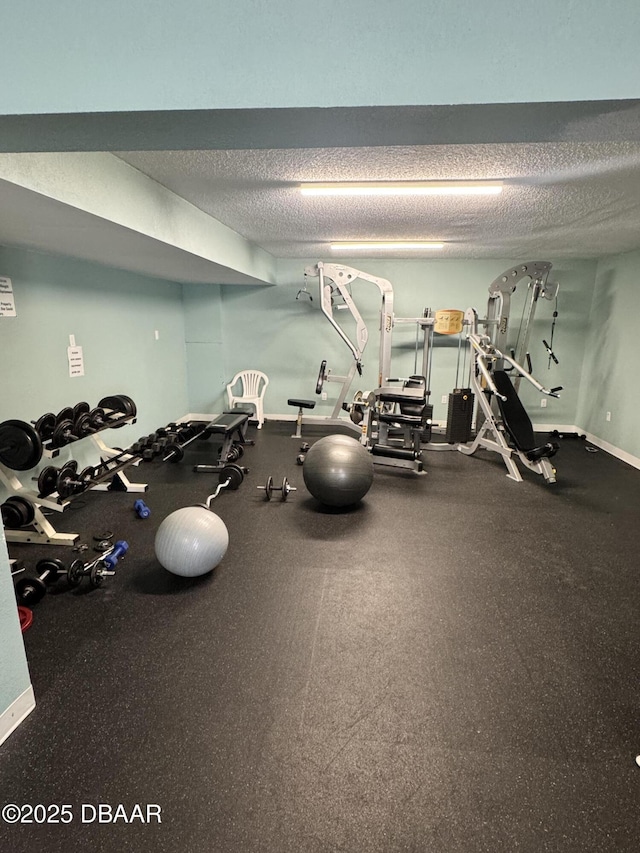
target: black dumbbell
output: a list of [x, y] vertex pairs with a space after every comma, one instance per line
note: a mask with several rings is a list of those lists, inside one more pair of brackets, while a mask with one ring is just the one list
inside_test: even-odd
[[59, 470], [56, 482], [56, 489], [60, 498], [65, 499], [72, 495], [84, 492], [91, 484], [95, 470], [93, 466], [88, 466], [79, 473], [77, 471], [77, 461], [71, 460]]
[[95, 559], [85, 564], [79, 559], [72, 562], [66, 572], [68, 585], [73, 588], [79, 585], [84, 577], [89, 576], [90, 585], [94, 588], [100, 587], [105, 577], [115, 575], [115, 568], [118, 560], [124, 557], [129, 547], [126, 541], [121, 540], [110, 544], [110, 548]]
[[38, 562], [36, 566], [37, 575], [30, 577], [29, 576], [21, 578], [15, 583], [15, 589], [18, 600], [25, 604], [32, 604], [36, 603], [45, 595], [47, 586], [56, 582], [60, 574], [66, 571], [64, 564], [60, 560], [54, 559], [43, 559]]
[[42, 440], [44, 441], [51, 439], [56, 425], [56, 414], [49, 412], [44, 414], [36, 421], [31, 421]]
[[[77, 440], [79, 436], [76, 434], [73, 420], [69, 418], [57, 422], [52, 434], [52, 445], [57, 448], [62, 447], [72, 442]], [[72, 409], [68, 411], [72, 413]]]
[[286, 476], [282, 479], [282, 485], [277, 487], [274, 484], [272, 476], [269, 476], [264, 486], [257, 486], [258, 489], [265, 491], [265, 496], [268, 501], [270, 501], [274, 491], [281, 491], [281, 499], [283, 502], [287, 500], [289, 493], [293, 491], [297, 491], [297, 488], [293, 487], [290, 485]]

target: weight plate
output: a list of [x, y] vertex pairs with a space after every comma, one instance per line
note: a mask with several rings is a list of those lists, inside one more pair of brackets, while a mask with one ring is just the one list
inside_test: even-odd
[[93, 536], [93, 540], [97, 542], [102, 542], [105, 540], [112, 539], [114, 535], [113, 531], [107, 530], [99, 534]]
[[56, 424], [60, 424], [61, 422], [69, 420], [73, 422], [74, 416], [73, 408], [69, 407], [65, 407], [57, 414], [56, 419]]
[[23, 606], [19, 606], [18, 609], [20, 621], [21, 632], [25, 632], [31, 625], [33, 621], [33, 615], [31, 610]]
[[177, 463], [181, 461], [184, 457], [184, 451], [180, 445], [176, 444], [168, 444], [165, 449], [165, 456], [163, 461], [168, 461], [173, 463]]
[[35, 467], [42, 457], [43, 449], [41, 437], [32, 425], [20, 420], [8, 420], [0, 423], [0, 463], [12, 470], [24, 471]]
[[94, 475], [94, 470], [95, 470], [93, 466], [87, 466], [79, 473], [78, 478], [83, 484], [83, 491], [90, 488]]
[[119, 416], [127, 415], [128, 407], [119, 395], [112, 395], [103, 398], [99, 401], [98, 406], [106, 410], [110, 410]]
[[56, 485], [56, 489], [60, 498], [64, 500], [76, 492], [77, 472], [77, 461], [71, 460], [59, 469]]
[[327, 361], [323, 360], [321, 363], [316, 386], [316, 394], [321, 394], [325, 377], [325, 372]]
[[87, 402], [83, 401], [76, 404], [73, 408], [73, 417], [74, 423], [81, 415], [89, 413], [91, 408]]
[[22, 525], [22, 514], [19, 507], [7, 501], [0, 506], [0, 511], [3, 525], [5, 528], [10, 530], [19, 529]]
[[5, 526], [15, 529], [27, 526], [32, 523], [35, 517], [35, 507], [30, 501], [18, 495], [9, 498], [2, 506], [2, 516], [4, 521], [5, 515], [8, 515], [9, 520], [5, 522]]
[[286, 501], [291, 490], [290, 485], [286, 476], [282, 480], [281, 495], [281, 499], [284, 503]]
[[237, 459], [242, 457], [244, 453], [244, 449], [243, 445], [237, 443], [232, 445], [232, 446], [235, 451], [237, 455]]
[[53, 447], [61, 447], [75, 440], [73, 420], [67, 419], [59, 422], [55, 427], [52, 438]]
[[54, 466], [46, 466], [40, 473], [37, 480], [39, 497], [46, 497], [55, 491], [59, 472], [58, 468]]
[[91, 416], [89, 412], [85, 412], [77, 416], [74, 422], [74, 434], [80, 438], [84, 437], [90, 434], [94, 431]]
[[227, 488], [231, 490], [237, 490], [243, 481], [244, 479], [244, 473], [240, 467], [232, 464], [228, 464], [219, 472], [219, 483], [223, 483], [227, 480], [229, 480]]
[[[110, 413], [111, 419], [120, 419], [130, 414], [130, 403], [119, 395], [113, 395], [104, 398], [99, 401], [98, 406], [105, 410], [105, 414]], [[122, 423], [115, 426], [112, 428], [121, 428], [126, 424]], [[105, 426], [109, 426], [107, 417]]]
[[104, 566], [99, 563], [93, 567], [90, 572], [90, 583], [93, 588], [97, 588], [101, 586], [103, 582], [104, 578], [103, 574], [104, 570]]
[[29, 604], [33, 604], [40, 600], [46, 593], [46, 586], [43, 581], [36, 577], [21, 578], [15, 585], [15, 591], [18, 599]]
[[269, 476], [266, 482], [265, 489], [266, 500], [271, 500], [273, 492], [273, 477]]
[[66, 570], [63, 562], [57, 559], [47, 558], [39, 560], [36, 566], [36, 571], [38, 576], [48, 573], [48, 577], [41, 579], [48, 584], [55, 582], [60, 574], [61, 574]]
[[35, 423], [35, 429], [38, 433], [43, 441], [51, 438], [56, 424], [56, 417], [54, 413], [50, 412], [42, 415]]
[[90, 421], [91, 425], [94, 430], [98, 430], [102, 428], [105, 424], [106, 420], [106, 414], [103, 408], [97, 407], [89, 412], [90, 417]]
[[126, 407], [127, 413], [130, 417], [135, 417], [137, 413], [137, 408], [133, 400], [129, 397], [125, 395], [121, 394], [117, 396], [123, 401], [123, 405]]
[[67, 570], [67, 582], [70, 587], [73, 588], [77, 587], [81, 582], [84, 574], [84, 563], [80, 559], [73, 561]]

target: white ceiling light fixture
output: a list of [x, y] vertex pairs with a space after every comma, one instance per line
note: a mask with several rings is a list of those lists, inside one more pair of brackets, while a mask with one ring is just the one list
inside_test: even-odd
[[470, 196], [497, 195], [502, 192], [503, 186], [502, 181], [417, 181], [411, 182], [405, 181], [397, 182], [375, 181], [373, 182], [353, 182], [301, 183], [299, 188], [302, 195], [312, 196]]
[[332, 242], [330, 245], [331, 250], [337, 251], [348, 250], [436, 250], [444, 248], [445, 242], [429, 241], [346, 241], [344, 242]]

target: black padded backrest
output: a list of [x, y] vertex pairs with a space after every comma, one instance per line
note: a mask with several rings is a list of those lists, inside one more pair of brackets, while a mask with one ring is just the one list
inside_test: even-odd
[[426, 381], [425, 377], [413, 375], [403, 383], [403, 388], [420, 388], [425, 391], [424, 398], [420, 402], [406, 401], [399, 404], [400, 411], [403, 415], [418, 416], [422, 416], [426, 402]]
[[492, 375], [496, 387], [499, 393], [508, 399], [502, 400], [498, 397], [498, 405], [506, 429], [518, 449], [525, 452], [531, 450], [535, 447], [535, 438], [531, 421], [506, 371], [494, 371]]

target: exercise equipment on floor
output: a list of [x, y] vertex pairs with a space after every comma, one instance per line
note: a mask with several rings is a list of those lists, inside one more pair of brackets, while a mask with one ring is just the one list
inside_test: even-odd
[[64, 565], [59, 559], [43, 559], [36, 564], [36, 574], [32, 576], [26, 575], [17, 580], [14, 585], [16, 596], [20, 604], [32, 606], [42, 599], [47, 592], [47, 587], [55, 583], [66, 570]]
[[205, 428], [211, 435], [221, 436], [223, 441], [218, 456], [218, 461], [213, 464], [199, 464], [194, 466], [193, 471], [200, 473], [217, 473], [229, 463], [234, 463], [244, 454], [244, 446], [253, 445], [254, 441], [246, 438], [249, 419], [249, 411], [240, 407], [225, 412], [206, 424]]
[[170, 573], [183, 577], [197, 577], [211, 572], [223, 559], [229, 544], [229, 535], [226, 526], [220, 517], [210, 510], [208, 505], [184, 507], [173, 512], [162, 521], [156, 534], [154, 546], [156, 556], [160, 564]]
[[142, 499], [138, 499], [134, 502], [133, 507], [134, 511], [140, 519], [146, 519], [150, 517], [151, 513], [149, 508]]
[[286, 502], [290, 493], [293, 491], [298, 491], [296, 487], [291, 486], [286, 476], [283, 479], [280, 486], [275, 486], [273, 477], [269, 476], [264, 486], [260, 485], [255, 488], [265, 491], [265, 498], [267, 501], [271, 501], [274, 492], [279, 491], [281, 494], [281, 501]]
[[308, 409], [312, 410], [316, 405], [315, 401], [306, 399], [296, 398], [288, 398], [288, 405], [295, 406], [298, 410], [296, 421], [296, 429], [292, 437], [294, 438], [301, 439], [302, 435], [301, 431], [303, 414], [304, 409]]
[[386, 386], [376, 389], [373, 393], [374, 401], [373, 405], [368, 405], [366, 411], [366, 427], [367, 445], [377, 463], [389, 466], [408, 468], [418, 473], [423, 470], [422, 455], [422, 442], [424, 437], [430, 433], [432, 408], [427, 402], [427, 382], [426, 377], [415, 375], [404, 379], [399, 378], [388, 379]]
[[244, 480], [245, 470], [233, 463], [227, 463], [218, 472], [218, 485], [216, 491], [201, 504], [176, 510], [163, 520], [156, 534], [154, 546], [157, 559], [164, 568], [173, 574], [184, 577], [195, 577], [206, 574], [214, 569], [225, 555], [229, 542], [228, 532], [223, 520], [210, 509], [211, 502], [225, 489], [236, 491]]
[[21, 632], [23, 633], [30, 628], [33, 622], [33, 615], [32, 610], [24, 606], [19, 605], [18, 610]]
[[301, 465], [305, 462], [306, 454], [310, 448], [310, 444], [304, 441], [300, 447], [300, 450], [296, 458], [297, 464]]
[[[523, 480], [515, 460], [531, 471], [542, 475], [546, 483], [556, 483], [556, 472], [549, 460], [557, 453], [558, 443], [550, 442], [537, 446], [531, 421], [518, 396], [515, 381], [511, 380], [504, 367], [508, 365], [518, 379], [525, 378], [541, 393], [553, 397], [558, 397], [562, 387], [547, 388], [542, 385], [512, 357], [499, 350], [491, 341], [490, 336], [478, 334], [476, 313], [469, 309], [469, 341], [473, 350], [475, 368], [472, 374], [471, 385], [485, 420], [478, 429], [474, 440], [468, 445], [458, 445], [457, 449], [465, 455], [473, 455], [480, 447], [500, 454], [507, 468], [507, 476], [519, 482]], [[492, 407], [495, 400], [497, 412]]]
[[67, 582], [70, 588], [77, 588], [82, 582], [84, 578], [88, 578], [91, 588], [99, 588], [107, 577], [111, 577], [116, 574], [115, 569], [119, 561], [124, 558], [129, 549], [128, 543], [123, 539], [118, 541], [92, 561], [85, 563], [79, 559], [72, 562], [66, 571]]
[[[331, 415], [324, 418], [305, 417], [304, 421], [341, 424], [360, 432], [357, 422], [344, 420], [341, 416], [345, 409], [347, 393], [356, 373], [363, 375], [363, 355], [369, 339], [369, 332], [353, 297], [354, 285], [366, 282], [374, 285], [380, 294], [379, 319], [379, 343], [376, 387], [384, 386], [392, 375], [391, 364], [394, 327], [404, 324], [416, 328], [416, 364], [413, 373], [429, 377], [429, 359], [434, 319], [426, 308], [419, 317], [399, 317], [394, 314], [394, 292], [390, 281], [341, 264], [319, 262], [313, 266], [305, 268], [305, 282], [308, 277], [318, 277], [321, 311], [350, 351], [353, 359], [347, 375], [335, 375], [327, 366], [327, 360], [322, 360], [316, 384], [316, 394], [323, 394], [325, 383], [338, 382], [342, 385]], [[338, 323], [336, 316], [341, 311], [348, 312], [355, 326], [355, 332], [348, 332], [344, 322]], [[422, 338], [422, 354], [420, 367], [418, 362], [421, 334]], [[347, 402], [347, 410], [353, 410]]]
[[368, 492], [373, 482], [374, 473], [372, 457], [357, 440], [349, 436], [336, 434], [324, 437], [313, 444], [307, 454], [302, 470], [305, 485], [311, 494], [322, 504], [335, 507], [346, 507], [358, 503]]

